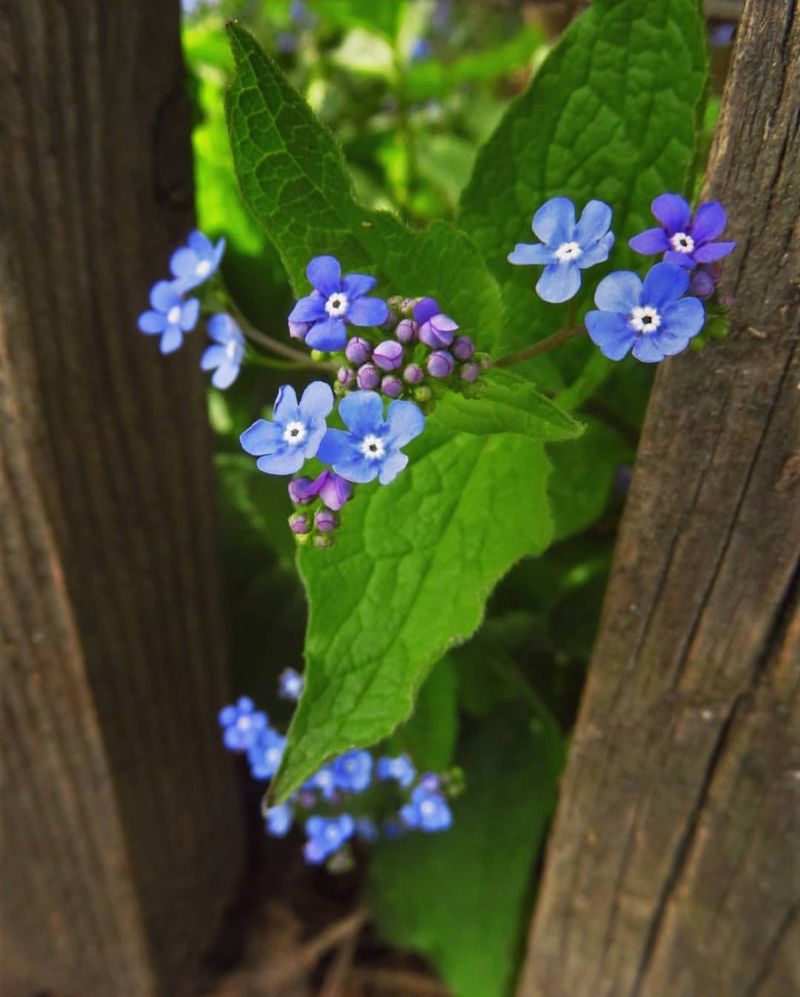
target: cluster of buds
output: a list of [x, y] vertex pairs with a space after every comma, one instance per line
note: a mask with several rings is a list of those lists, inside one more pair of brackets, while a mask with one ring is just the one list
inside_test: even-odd
[[434, 298], [411, 299], [393, 298], [388, 301], [390, 314], [382, 329], [394, 335], [374, 345], [362, 335], [353, 336], [346, 344], [343, 362], [338, 371], [335, 389], [340, 395], [355, 390], [377, 390], [390, 399], [407, 398], [425, 407], [434, 395], [434, 385], [447, 383], [452, 388], [459, 382], [470, 384], [477, 380], [489, 358], [476, 358], [474, 342], [467, 336], [458, 335], [458, 324], [442, 312]]
[[289, 483], [288, 490], [290, 498], [295, 506], [295, 511], [289, 518], [289, 525], [298, 542], [302, 544], [312, 543], [321, 548], [333, 546], [334, 534], [339, 524], [338, 512], [351, 499], [353, 487], [351, 483], [327, 468], [314, 479], [306, 477], [295, 477]]

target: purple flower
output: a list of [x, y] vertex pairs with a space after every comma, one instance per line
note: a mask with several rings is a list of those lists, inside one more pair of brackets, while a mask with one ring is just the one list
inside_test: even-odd
[[404, 389], [404, 385], [402, 381], [399, 377], [392, 375], [386, 375], [381, 382], [381, 391], [386, 397], [394, 399], [400, 397]]
[[291, 807], [287, 802], [273, 807], [270, 807], [266, 810], [265, 817], [266, 832], [271, 836], [281, 838], [286, 836], [289, 832], [291, 828], [293, 820], [293, 811]]
[[413, 363], [407, 366], [403, 372], [403, 376], [407, 383], [416, 385], [422, 382], [425, 376], [423, 368], [420, 365]]
[[709, 264], [700, 264], [691, 277], [688, 293], [701, 299], [706, 299], [712, 296], [716, 290], [721, 274], [721, 264], [715, 261]]
[[398, 341], [402, 343], [411, 343], [416, 340], [418, 333], [418, 328], [417, 323], [409, 319], [403, 319], [398, 324], [395, 331], [395, 335]]
[[384, 403], [379, 394], [371, 391], [357, 391], [346, 396], [339, 404], [339, 413], [349, 431], [328, 429], [319, 447], [318, 456], [320, 460], [333, 466], [334, 471], [349, 481], [358, 483], [370, 481], [377, 477], [383, 485], [389, 484], [408, 463], [408, 458], [400, 449], [423, 431], [425, 421], [421, 410], [412, 402], [397, 400], [390, 403], [384, 421]]
[[229, 750], [238, 751], [246, 751], [254, 742], [261, 732], [268, 727], [268, 718], [264, 712], [255, 710], [253, 701], [248, 697], [240, 697], [234, 705], [224, 707], [220, 712], [218, 717], [220, 725], [223, 729], [223, 740], [225, 745]]
[[288, 328], [290, 337], [304, 342], [308, 332], [311, 327], [311, 323], [298, 322], [288, 321]]
[[186, 290], [196, 287], [209, 279], [217, 271], [225, 249], [225, 239], [220, 239], [215, 246], [201, 231], [194, 231], [189, 235], [186, 246], [175, 251], [170, 260], [170, 269], [181, 289]]
[[332, 471], [326, 469], [319, 477], [321, 481], [319, 493], [321, 499], [328, 509], [335, 511], [340, 510], [352, 496], [352, 484]]
[[384, 371], [392, 371], [397, 369], [402, 364], [403, 358], [403, 348], [401, 344], [395, 340], [386, 340], [375, 347], [372, 357], [373, 362]]
[[454, 366], [454, 359], [451, 353], [445, 350], [437, 350], [429, 355], [427, 362], [427, 368], [429, 373], [436, 378], [443, 378], [447, 377], [452, 373]]
[[536, 285], [537, 294], [546, 302], [557, 303], [567, 301], [577, 293], [581, 285], [581, 270], [606, 261], [614, 241], [614, 234], [609, 231], [612, 215], [611, 206], [597, 199], [587, 202], [577, 225], [575, 221], [575, 206], [567, 197], [554, 197], [543, 204], [533, 216], [532, 227], [535, 235], [541, 240], [541, 244], [518, 244], [508, 256], [508, 262], [517, 265], [543, 265], [544, 269]]
[[294, 669], [290, 668], [285, 668], [279, 677], [279, 697], [295, 703], [299, 698], [302, 692], [304, 684], [304, 680], [302, 675]]
[[728, 255], [736, 246], [735, 242], [717, 242], [713, 241], [725, 230], [727, 222], [726, 212], [719, 202], [707, 202], [699, 206], [693, 218], [690, 205], [683, 197], [672, 193], [665, 193], [655, 198], [651, 206], [652, 213], [660, 223], [658, 227], [646, 230], [630, 239], [629, 246], [642, 255], [664, 254], [663, 260], [689, 269], [718, 260]]
[[368, 751], [360, 750], [354, 750], [337, 758], [332, 764], [332, 769], [337, 788], [352, 792], [361, 792], [367, 788], [371, 780], [372, 766], [372, 756]]
[[345, 350], [345, 354], [349, 362], [357, 366], [366, 362], [370, 357], [372, 348], [370, 342], [362, 337], [356, 336], [348, 340]]
[[408, 755], [402, 754], [396, 757], [383, 756], [377, 760], [376, 773], [379, 780], [384, 781], [394, 780], [403, 788], [409, 787], [416, 777], [416, 771]]
[[244, 355], [245, 340], [240, 328], [230, 315], [219, 313], [211, 317], [207, 324], [208, 334], [213, 343], [205, 349], [201, 357], [201, 369], [205, 371], [214, 369], [214, 373], [211, 380], [212, 385], [218, 389], [225, 390], [234, 382], [238, 375]]
[[414, 318], [419, 327], [418, 334], [420, 341], [434, 349], [439, 349], [450, 345], [459, 326], [453, 319], [446, 315], [442, 314], [437, 301], [432, 298], [424, 298], [415, 304], [413, 310]]
[[410, 802], [401, 808], [400, 815], [404, 823], [408, 827], [430, 832], [436, 832], [448, 829], [452, 822], [452, 814], [446, 801], [441, 794], [428, 788], [424, 785], [419, 785], [412, 791]]
[[306, 335], [305, 342], [311, 348], [326, 351], [343, 350], [347, 338], [345, 322], [362, 327], [380, 326], [388, 317], [389, 311], [384, 300], [364, 296], [378, 283], [375, 277], [359, 274], [349, 274], [342, 278], [340, 264], [334, 256], [319, 256], [311, 260], [307, 268], [307, 276], [316, 291], [298, 301], [289, 316], [289, 321], [311, 323], [312, 327]]
[[287, 385], [280, 387], [273, 412], [274, 423], [261, 418], [241, 434], [240, 441], [243, 448], [247, 453], [258, 457], [257, 466], [260, 471], [270, 474], [291, 474], [299, 470], [305, 460], [315, 455], [326, 430], [326, 418], [333, 408], [334, 400], [330, 385], [316, 380], [307, 386], [299, 403], [294, 389]]
[[660, 263], [651, 268], [643, 282], [635, 273], [624, 271], [612, 273], [601, 280], [595, 293], [595, 303], [599, 310], [589, 311], [585, 320], [589, 335], [605, 356], [613, 360], [620, 360], [631, 350], [637, 359], [644, 362], [657, 362], [686, 348], [691, 338], [701, 330], [705, 319], [704, 307], [697, 297], [682, 297], [689, 285], [688, 271], [668, 263]]
[[314, 518], [314, 524], [317, 530], [323, 533], [329, 533], [335, 530], [338, 523], [338, 518], [334, 512], [326, 508], [316, 511]]
[[471, 357], [475, 350], [475, 346], [471, 338], [466, 336], [458, 336], [452, 344], [452, 353], [459, 361], [466, 361]]
[[363, 390], [373, 390], [379, 386], [381, 379], [380, 371], [372, 364], [366, 363], [361, 366], [357, 373], [357, 380], [359, 388]]
[[138, 326], [143, 333], [150, 335], [161, 335], [160, 352], [165, 355], [175, 351], [182, 345], [184, 335], [195, 327], [199, 314], [199, 302], [196, 298], [183, 299], [181, 285], [176, 281], [159, 281], [152, 288], [150, 294], [151, 309], [139, 315]]
[[312, 815], [306, 822], [305, 827], [308, 839], [304, 849], [305, 859], [311, 864], [322, 864], [328, 857], [334, 853], [348, 840], [352, 837], [355, 831], [355, 822], [349, 814], [343, 814], [337, 817], [327, 818]]

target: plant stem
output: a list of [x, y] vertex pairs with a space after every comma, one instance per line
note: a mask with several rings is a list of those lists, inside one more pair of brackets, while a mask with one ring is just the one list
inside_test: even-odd
[[568, 325], [554, 334], [515, 353], [505, 356], [494, 362], [494, 367], [506, 367], [515, 365], [552, 349], [564, 342], [581, 334], [585, 331], [583, 326], [572, 326]]
[[331, 363], [314, 361], [306, 354], [273, 338], [252, 326], [239, 312], [236, 317], [244, 335], [254, 343], [266, 350], [291, 361], [299, 367], [329, 370], [334, 370], [335, 366]]

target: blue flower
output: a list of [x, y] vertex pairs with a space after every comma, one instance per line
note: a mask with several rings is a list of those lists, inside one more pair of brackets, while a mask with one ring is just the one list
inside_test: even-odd
[[270, 780], [278, 770], [286, 746], [286, 738], [272, 727], [267, 727], [258, 733], [248, 748], [248, 757], [253, 777], [259, 780]]
[[394, 780], [403, 788], [409, 787], [416, 777], [416, 771], [407, 753], [396, 757], [382, 757], [378, 759], [376, 769], [378, 779], [383, 781]]
[[286, 836], [289, 832], [291, 828], [293, 820], [293, 811], [291, 806], [287, 802], [273, 807], [270, 807], [266, 810], [265, 817], [266, 832], [271, 836], [281, 838]]
[[304, 849], [305, 859], [311, 864], [320, 864], [339, 849], [344, 843], [352, 837], [355, 831], [355, 822], [349, 814], [343, 814], [333, 818], [326, 818], [318, 816], [312, 816], [306, 822], [305, 827], [308, 839]]
[[425, 785], [418, 785], [412, 793], [409, 803], [401, 808], [400, 815], [406, 826], [429, 832], [435, 832], [445, 830], [451, 826], [452, 816], [449, 806], [443, 796], [439, 793], [430, 789]]
[[257, 468], [265, 473], [281, 475], [296, 473], [306, 460], [315, 456], [326, 429], [326, 418], [333, 408], [334, 396], [329, 384], [316, 380], [307, 386], [299, 403], [294, 388], [286, 385], [280, 388], [273, 410], [274, 422], [260, 419], [241, 434], [240, 441], [243, 448], [247, 453], [258, 457]]
[[139, 316], [138, 328], [147, 335], [161, 334], [160, 348], [161, 354], [168, 354], [177, 350], [182, 344], [184, 335], [195, 327], [199, 314], [199, 300], [192, 298], [184, 300], [181, 287], [177, 282], [159, 281], [152, 287], [150, 295], [151, 310], [146, 311]]
[[209, 279], [217, 271], [225, 249], [225, 239], [220, 239], [216, 246], [200, 231], [194, 231], [189, 235], [186, 246], [175, 251], [170, 260], [170, 268], [177, 283], [184, 290], [196, 287]]
[[367, 842], [371, 843], [379, 839], [379, 834], [378, 827], [372, 819], [365, 817], [361, 817], [356, 820], [356, 835], [361, 839]]
[[389, 404], [385, 422], [381, 395], [371, 391], [355, 391], [344, 397], [339, 404], [339, 414], [350, 432], [328, 429], [319, 447], [318, 456], [321, 461], [331, 464], [336, 473], [347, 480], [357, 483], [364, 483], [379, 477], [381, 484], [389, 484], [408, 463], [408, 458], [400, 449], [423, 431], [425, 420], [421, 410], [412, 402], [396, 400]]
[[370, 782], [372, 767], [372, 757], [369, 752], [362, 750], [355, 750], [338, 757], [332, 764], [332, 770], [337, 787], [346, 791], [360, 792], [366, 789]]
[[566, 302], [577, 293], [581, 285], [581, 270], [606, 261], [614, 242], [614, 234], [609, 231], [612, 215], [611, 206], [599, 200], [590, 200], [584, 209], [579, 222], [575, 223], [575, 206], [567, 197], [556, 197], [549, 200], [538, 209], [532, 220], [533, 233], [541, 240], [541, 244], [518, 244], [508, 256], [508, 261], [517, 265], [544, 265], [545, 269], [537, 282], [536, 291], [543, 300], [553, 303]]
[[359, 274], [349, 274], [342, 278], [340, 264], [334, 256], [319, 256], [311, 260], [306, 271], [309, 280], [315, 289], [311, 294], [299, 300], [289, 315], [289, 321], [293, 323], [310, 323], [311, 327], [305, 337], [305, 342], [309, 347], [323, 351], [336, 351], [344, 348], [347, 338], [346, 323], [361, 327], [379, 326], [388, 319], [389, 312], [387, 304], [382, 299], [363, 297], [378, 284], [375, 277]]
[[207, 331], [214, 344], [207, 347], [201, 358], [201, 368], [205, 371], [214, 370], [211, 382], [213, 386], [221, 390], [228, 388], [235, 380], [238, 375], [244, 354], [245, 339], [235, 321], [226, 313], [220, 313], [211, 317], [207, 325]]
[[287, 668], [279, 675], [279, 696], [284, 699], [291, 701], [297, 701], [302, 693], [304, 683], [303, 676], [293, 668]]
[[233, 705], [223, 707], [218, 716], [220, 725], [223, 729], [223, 740], [225, 745], [229, 750], [240, 751], [247, 751], [268, 726], [268, 718], [264, 712], [255, 710], [253, 701], [248, 697], [242, 697]]
[[691, 338], [701, 330], [705, 319], [704, 307], [697, 297], [681, 298], [689, 286], [689, 271], [668, 263], [660, 263], [651, 268], [643, 282], [634, 272], [620, 271], [608, 275], [599, 284], [595, 293], [595, 303], [599, 310], [589, 311], [585, 320], [589, 335], [605, 356], [613, 360], [620, 360], [631, 350], [637, 359], [644, 362], [657, 362], [686, 348]]
[[303, 786], [303, 790], [310, 792], [319, 790], [324, 799], [331, 800], [335, 794], [336, 790], [336, 781], [332, 770], [329, 766], [324, 766], [313, 775]]
[[655, 198], [651, 206], [652, 213], [660, 223], [659, 227], [649, 229], [629, 239], [630, 248], [643, 255], [664, 254], [663, 261], [690, 269], [700, 264], [708, 264], [727, 256], [736, 246], [735, 242], [717, 242], [713, 241], [725, 230], [727, 222], [726, 212], [719, 202], [708, 202], [699, 206], [693, 218], [690, 204], [678, 194], [666, 193]]

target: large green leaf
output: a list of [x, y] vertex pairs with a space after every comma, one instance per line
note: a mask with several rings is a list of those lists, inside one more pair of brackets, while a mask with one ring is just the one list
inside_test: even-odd
[[442, 834], [416, 834], [378, 846], [371, 860], [369, 872], [371, 905], [383, 934], [396, 946], [419, 950], [432, 961], [456, 997], [501, 997], [510, 993], [519, 958], [531, 892], [531, 877], [546, 823], [554, 807], [556, 782], [562, 763], [563, 743], [554, 721], [545, 715], [532, 728], [508, 709], [501, 720], [497, 717], [467, 739], [460, 756], [466, 776], [466, 790], [453, 806], [453, 828]]
[[434, 664], [450, 646], [470, 637], [482, 620], [485, 601], [498, 579], [521, 557], [544, 550], [553, 535], [546, 492], [549, 467], [542, 445], [519, 435], [504, 434], [491, 437], [453, 436], [437, 428], [432, 418], [424, 434], [409, 448], [410, 466], [388, 489], [375, 484], [361, 489], [344, 511], [339, 539], [333, 550], [302, 549], [299, 560], [311, 607], [306, 641], [307, 685], [291, 726], [288, 747], [274, 787], [276, 798], [283, 799], [330, 757], [353, 746], [376, 743], [411, 715], [415, 693]]
[[356, 202], [341, 153], [331, 133], [317, 120], [301, 96], [291, 87], [279, 68], [246, 31], [234, 24], [229, 30], [237, 71], [228, 95], [227, 110], [234, 161], [244, 199], [277, 248], [297, 293], [309, 291], [304, 269], [313, 256], [329, 253], [337, 256], [346, 271], [367, 271], [379, 276], [381, 293], [413, 296], [434, 295], [482, 349], [492, 350], [501, 326], [501, 305], [498, 287], [473, 242], [455, 227], [438, 222], [422, 233], [409, 231], [394, 215], [367, 210]]
[[[596, 0], [570, 27], [525, 92], [509, 109], [498, 128], [480, 153], [471, 180], [462, 198], [462, 227], [474, 238], [501, 283], [508, 319], [501, 342], [505, 350], [516, 349], [559, 328], [566, 318], [566, 306], [552, 306], [540, 300], [532, 290], [540, 268], [509, 266], [505, 257], [517, 242], [536, 242], [529, 225], [533, 213], [547, 198], [561, 194], [573, 198], [579, 210], [590, 198], [600, 198], [612, 204], [617, 241], [609, 264], [584, 272], [584, 289], [576, 304], [588, 305], [597, 279], [609, 270], [627, 267], [635, 263], [626, 239], [651, 223], [648, 207], [653, 196], [667, 190], [682, 190], [695, 150], [696, 114], [704, 90], [706, 63], [704, 23], [696, 0]], [[572, 343], [562, 356], [590, 355], [591, 343]], [[531, 368], [543, 384], [550, 368], [539, 361]]]

